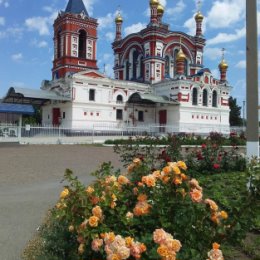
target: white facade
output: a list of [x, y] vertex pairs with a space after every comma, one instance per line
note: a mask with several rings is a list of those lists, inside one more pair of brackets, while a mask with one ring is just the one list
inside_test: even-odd
[[[45, 126], [54, 124], [56, 115], [54, 110], [58, 111], [59, 118], [58, 123], [56, 117], [56, 124], [59, 124], [63, 127], [90, 129], [94, 126], [117, 128], [120, 127], [150, 125], [164, 125], [176, 127], [180, 132], [196, 132], [208, 127], [216, 127], [216, 132], [220, 128], [229, 128], [229, 111], [228, 100], [231, 87], [225, 84], [221, 85], [218, 81], [214, 80], [210, 72], [206, 70], [200, 76], [196, 76], [189, 79], [180, 79], [168, 80], [151, 85], [126, 81], [111, 79], [95, 71], [90, 70], [77, 73], [63, 79], [53, 81], [41, 87], [45, 90], [53, 91], [63, 95], [70, 96], [71, 101], [51, 101], [42, 108], [42, 122]], [[155, 97], [165, 97], [165, 102], [160, 101], [149, 104], [128, 102], [133, 93], [148, 94]], [[197, 88], [197, 100], [194, 100], [194, 88]]]

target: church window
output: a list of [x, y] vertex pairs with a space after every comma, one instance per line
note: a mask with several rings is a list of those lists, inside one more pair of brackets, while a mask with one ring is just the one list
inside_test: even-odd
[[79, 58], [84, 58], [85, 60], [86, 56], [86, 32], [84, 30], [80, 30], [79, 33], [79, 47], [78, 45], [79, 51], [78, 49], [79, 54]]
[[57, 58], [60, 58], [62, 55], [62, 46], [63, 48], [62, 44], [63, 46], [62, 42], [61, 31], [59, 31], [57, 35]]
[[193, 88], [192, 93], [192, 105], [198, 105], [198, 92], [197, 88]]
[[121, 109], [117, 109], [116, 112], [116, 119], [119, 120], [123, 120], [123, 110]]
[[150, 77], [150, 66], [151, 65], [147, 64], [145, 66], [145, 80], [148, 81], [149, 81]]
[[125, 80], [129, 80], [129, 75], [130, 65], [129, 61], [126, 61], [125, 70]]
[[212, 105], [213, 107], [217, 107], [217, 93], [214, 89], [213, 93], [212, 97], [213, 95], [212, 100]]
[[160, 48], [156, 48], [156, 56], [161, 57], [162, 55], [162, 49]]
[[133, 69], [132, 76], [132, 80], [136, 80], [137, 76], [137, 72], [138, 58], [138, 52], [136, 49], [133, 53], [133, 58], [132, 56], [133, 64]]
[[64, 111], [63, 114], [62, 118], [65, 119], [66, 115], [66, 113]]
[[138, 111], [138, 120], [139, 122], [143, 122], [144, 120], [144, 112], [142, 111]]
[[145, 55], [147, 58], [150, 54], [150, 49], [148, 47], [145, 51]]
[[203, 106], [208, 106], [208, 92], [205, 88], [203, 91], [203, 98], [202, 96], [203, 100]]
[[122, 95], [118, 95], [116, 99], [116, 102], [119, 103], [123, 103], [123, 96]]
[[95, 101], [95, 89], [90, 89], [89, 92], [89, 101]]
[[184, 73], [187, 77], [189, 73], [188, 72], [188, 61], [189, 60], [185, 59], [184, 64]]
[[166, 56], [165, 59], [165, 77], [170, 77], [170, 60], [169, 56]]

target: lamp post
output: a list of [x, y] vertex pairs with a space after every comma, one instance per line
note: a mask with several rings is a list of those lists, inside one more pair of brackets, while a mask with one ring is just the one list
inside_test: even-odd
[[257, 0], [246, 1], [246, 47], [247, 65], [246, 74], [247, 78], [246, 83], [246, 99], [247, 125], [246, 129], [247, 143], [247, 157], [250, 158], [255, 157], [259, 158], [259, 141], [258, 137], [259, 133], [258, 118], [258, 60], [258, 53], [257, 46], [258, 48], [257, 27]]
[[245, 121], [245, 100], [243, 100], [243, 108], [242, 106], [243, 112], [242, 110], [243, 116], [243, 132], [245, 129], [245, 124], [246, 126]]

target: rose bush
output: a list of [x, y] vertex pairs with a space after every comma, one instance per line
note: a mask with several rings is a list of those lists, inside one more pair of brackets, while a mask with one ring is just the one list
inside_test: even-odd
[[60, 194], [60, 198], [52, 212], [53, 221], [64, 227], [67, 233], [62, 239], [69, 239], [71, 243], [63, 253], [63, 258], [72, 260], [97, 259], [119, 260], [128, 259], [163, 259], [167, 260], [182, 259], [200, 260], [205, 259], [217, 260], [221, 256], [219, 249], [214, 248], [210, 251], [211, 245], [215, 242], [219, 243], [227, 238], [229, 231], [229, 222], [228, 213], [220, 209], [216, 202], [203, 195], [203, 189], [196, 179], [188, 177], [186, 173], [187, 167], [183, 161], [169, 162], [161, 168], [151, 170], [147, 163], [139, 158], [135, 158], [124, 173], [114, 170], [110, 164], [103, 164], [99, 170], [95, 172], [96, 182], [86, 187], [77, 179], [70, 170], [66, 170], [65, 179], [68, 183]]

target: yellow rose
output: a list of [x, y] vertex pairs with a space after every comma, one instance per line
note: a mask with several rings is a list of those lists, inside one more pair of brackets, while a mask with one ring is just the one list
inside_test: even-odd
[[62, 199], [66, 198], [69, 194], [69, 191], [66, 187], [60, 194], [60, 199]]
[[90, 186], [88, 186], [86, 190], [86, 191], [88, 194], [92, 194], [94, 192], [94, 188]]
[[222, 218], [225, 219], [229, 218], [228, 217], [228, 215], [226, 211], [221, 211], [220, 213]]
[[84, 252], [84, 244], [80, 244], [78, 248], [78, 252], [79, 254], [83, 254]]
[[97, 227], [98, 225], [99, 218], [95, 216], [91, 216], [88, 220], [88, 224], [92, 227]]

